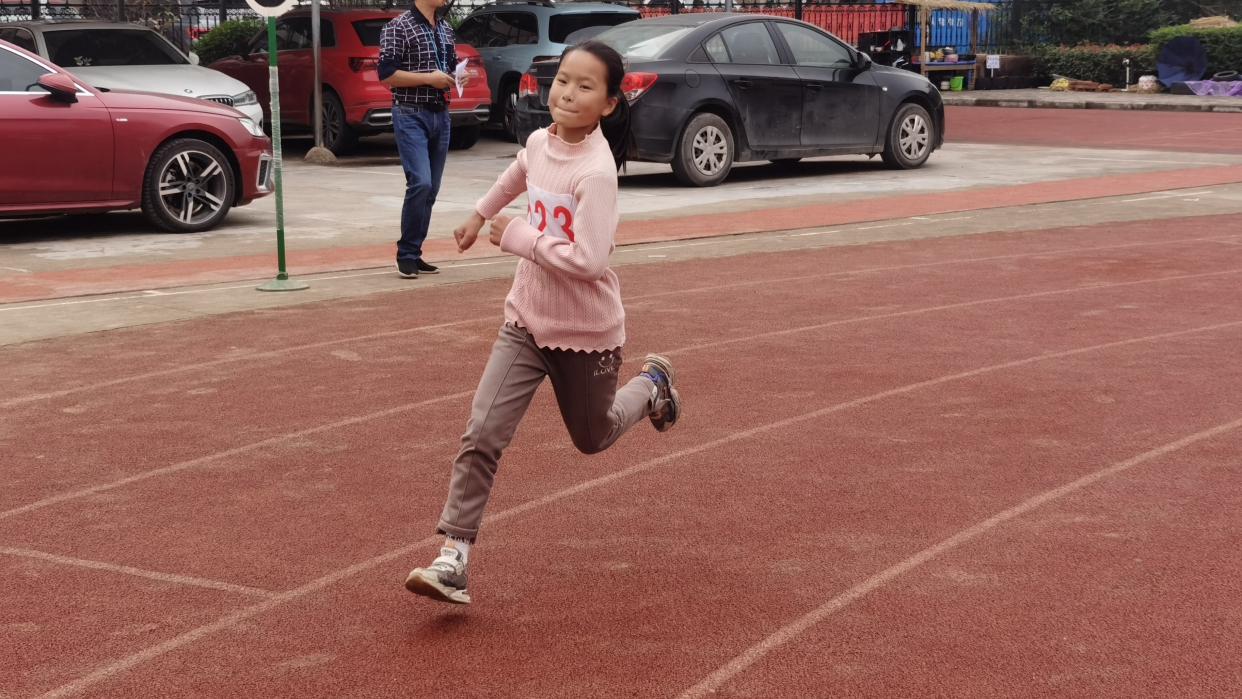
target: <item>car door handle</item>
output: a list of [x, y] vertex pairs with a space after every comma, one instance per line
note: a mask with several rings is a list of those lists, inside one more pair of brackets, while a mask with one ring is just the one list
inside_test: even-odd
[[743, 79], [732, 80], [731, 84], [737, 87], [742, 90], [746, 90], [753, 86], [753, 82], [749, 80]]
[[813, 92], [818, 92], [823, 89], [823, 85], [816, 83], [806, 83], [805, 88]]

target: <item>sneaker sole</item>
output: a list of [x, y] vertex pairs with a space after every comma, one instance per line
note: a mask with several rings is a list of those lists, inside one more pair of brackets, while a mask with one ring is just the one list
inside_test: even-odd
[[420, 275], [421, 274], [436, 274], [441, 273], [439, 269], [433, 270], [435, 271], [419, 270]]
[[417, 279], [419, 275], [418, 271], [412, 274], [408, 274], [401, 271], [399, 265], [395, 265], [398, 273], [399, 277], [407, 279]]
[[464, 590], [458, 590], [446, 587], [437, 581], [423, 576], [421, 569], [415, 569], [408, 577], [405, 583], [406, 589], [414, 594], [438, 601], [454, 604], [471, 604], [470, 595]]
[[669, 431], [677, 422], [683, 414], [682, 406], [679, 394], [676, 390], [670, 386], [670, 393], [672, 397], [669, 404], [673, 407], [671, 420], [666, 422], [661, 425], [656, 424], [656, 418], [651, 419], [653, 426], [661, 433]]

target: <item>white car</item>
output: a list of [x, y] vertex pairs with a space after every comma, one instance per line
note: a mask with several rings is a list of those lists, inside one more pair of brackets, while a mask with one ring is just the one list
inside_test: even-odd
[[38, 55], [65, 69], [97, 88], [135, 90], [206, 99], [234, 107], [262, 126], [263, 112], [255, 94], [243, 83], [222, 73], [197, 65], [197, 56], [183, 54], [161, 35], [151, 29], [131, 24], [70, 20], [21, 22], [0, 24], [0, 38]]

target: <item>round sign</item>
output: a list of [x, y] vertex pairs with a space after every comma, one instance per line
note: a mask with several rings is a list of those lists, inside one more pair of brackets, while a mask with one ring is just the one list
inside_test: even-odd
[[298, 4], [298, 0], [246, 0], [249, 7], [262, 16], [267, 17], [277, 17], [295, 8]]

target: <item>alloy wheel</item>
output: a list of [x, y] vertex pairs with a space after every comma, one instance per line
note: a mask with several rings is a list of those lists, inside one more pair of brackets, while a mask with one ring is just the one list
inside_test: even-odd
[[159, 176], [159, 201], [169, 215], [183, 224], [191, 225], [203, 223], [213, 218], [225, 204], [228, 188], [226, 165], [208, 154], [200, 151], [188, 150], [176, 154], [164, 167]]
[[341, 134], [341, 114], [333, 100], [326, 99], [323, 101], [321, 121], [322, 140], [325, 145], [332, 144], [336, 144]]
[[902, 154], [911, 161], [917, 161], [925, 154], [929, 146], [929, 129], [926, 121], [920, 114], [911, 114], [902, 122], [899, 135], [899, 144]]
[[696, 169], [705, 176], [713, 176], [727, 165], [728, 153], [728, 146], [724, 134], [715, 126], [708, 125], [701, 129], [695, 136], [692, 143], [692, 156]]

